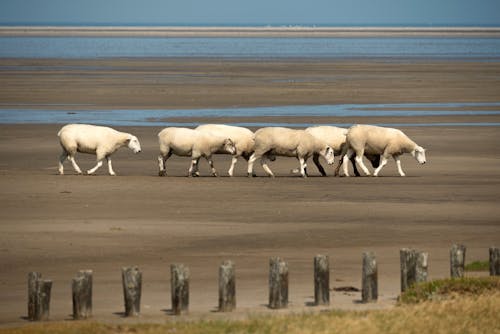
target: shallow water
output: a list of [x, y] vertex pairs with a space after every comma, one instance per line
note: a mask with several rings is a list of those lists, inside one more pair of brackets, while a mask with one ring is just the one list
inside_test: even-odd
[[[500, 115], [500, 102], [493, 103], [421, 103], [399, 104], [355, 104], [304, 106], [286, 106], [245, 108], [166, 110], [87, 110], [88, 105], [81, 105], [82, 109], [76, 110], [29, 109], [27, 105], [22, 105], [18, 108], [0, 109], [0, 123], [9, 124], [29, 123], [33, 124], [46, 124], [85, 123], [121, 126], [196, 126], [200, 124], [190, 119], [194, 117], [212, 118], [221, 117], [270, 117], [306, 116], [315, 117], [346, 117], [346, 123], [329, 125], [350, 126], [349, 117], [364, 117], [369, 116], [382, 117], [386, 116], [401, 117], [471, 115], [479, 116], [484, 115]], [[500, 123], [440, 123], [436, 122], [428, 123], [384, 123], [379, 125], [394, 126], [500, 126]], [[314, 125], [310, 123], [262, 122], [241, 122], [235, 121], [233, 125], [252, 127], [273, 126], [304, 127]], [[497, 110], [473, 110], [478, 107], [491, 107]], [[170, 122], [168, 118], [176, 118], [177, 122]], [[186, 122], [179, 122], [178, 118], [186, 118]], [[58, 108], [65, 105], [57, 105]]]
[[477, 59], [488, 61], [500, 61], [500, 38], [422, 37], [377, 37], [363, 38], [359, 37], [339, 38], [251, 38], [247, 37], [233, 38], [210, 37], [206, 38], [120, 37], [0, 37], [0, 58], [99, 58], [122, 57], [206, 57], [229, 58], [389, 58], [405, 57], [416, 58]]

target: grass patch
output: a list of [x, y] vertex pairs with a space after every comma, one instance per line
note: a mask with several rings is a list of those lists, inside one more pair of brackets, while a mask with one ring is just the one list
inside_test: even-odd
[[468, 278], [436, 280], [415, 285], [400, 295], [400, 303], [407, 304], [413, 304], [431, 300], [440, 300], [457, 296], [466, 295], [478, 295], [492, 291], [500, 291], [500, 277], [482, 277], [474, 278], [470, 277]]
[[357, 312], [353, 311], [345, 312], [334, 311], [288, 315], [261, 316], [243, 320], [225, 321], [221, 320], [211, 321], [177, 322], [176, 320], [162, 324], [104, 324], [95, 322], [75, 321], [33, 324], [13, 329], [1, 329], [0, 334], [39, 334], [43, 333], [58, 334], [169, 334], [222, 334], [226, 333], [245, 334], [309, 334], [342, 333], [384, 334], [403, 333], [494, 333], [500, 332], [500, 323], [497, 318], [500, 311], [500, 291], [492, 294], [485, 294], [478, 296], [462, 296], [455, 300], [447, 300], [436, 302], [426, 302], [418, 304], [404, 305], [387, 310]]
[[464, 271], [489, 271], [489, 261], [481, 261], [477, 260], [479, 261], [474, 261], [465, 265], [464, 269], [466, 270]]

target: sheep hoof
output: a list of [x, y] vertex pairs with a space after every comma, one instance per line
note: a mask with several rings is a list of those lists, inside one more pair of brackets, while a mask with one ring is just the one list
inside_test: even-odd
[[247, 173], [247, 177], [252, 178], [252, 177], [256, 177], [256, 174], [254, 173]]
[[218, 177], [218, 174], [216, 173], [212, 173], [213, 178], [214, 177]]
[[166, 171], [159, 171], [158, 175], [161, 177], [166, 176], [167, 176], [167, 175]]

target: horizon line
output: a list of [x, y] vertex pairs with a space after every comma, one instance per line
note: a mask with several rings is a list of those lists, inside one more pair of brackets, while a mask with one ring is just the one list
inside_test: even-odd
[[400, 37], [423, 36], [435, 37], [444, 36], [471, 37], [500, 37], [500, 26], [494, 27], [475, 26], [465, 27], [457, 26], [435, 27], [426, 27], [403, 26], [399, 27], [375, 26], [333, 26], [329, 27], [307, 26], [300, 25], [294, 26], [287, 25], [283, 26], [161, 26], [98, 26], [71, 26], [50, 25], [30, 26], [4, 26], [0, 25], [0, 36], [21, 36], [40, 37], [44, 36], [99, 37], [183, 37], [375, 37], [379, 36]]

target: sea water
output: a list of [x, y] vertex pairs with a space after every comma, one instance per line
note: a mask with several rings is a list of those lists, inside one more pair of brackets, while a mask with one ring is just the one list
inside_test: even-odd
[[[500, 115], [500, 102], [497, 103], [426, 103], [380, 104], [354, 104], [260, 107], [208, 109], [191, 109], [153, 110], [143, 109], [121, 110], [103, 110], [85, 109], [84, 105], [70, 105], [68, 109], [60, 110], [65, 105], [57, 105], [57, 110], [49, 108], [45, 109], [13, 108], [0, 109], [0, 123], [8, 124], [25, 123], [57, 123], [61, 124], [70, 123], [87, 123], [117, 126], [176, 126], [193, 127], [201, 124], [197, 122], [193, 122], [192, 117], [214, 118], [219, 117], [233, 117], [232, 125], [251, 127], [276, 126], [299, 127], [308, 127], [314, 123], [277, 122], [273, 121], [265, 122], [261, 121], [257, 122], [239, 121], [238, 118], [263, 117], [269, 116], [294, 117], [306, 116], [313, 117], [347, 117], [360, 117], [373, 116], [380, 117], [387, 116], [400, 117], [403, 121], [405, 117], [416, 116], [493, 115]], [[500, 126], [500, 123], [471, 123], [467, 122], [457, 123], [442, 123], [438, 122], [426, 123], [410, 123], [402, 121], [398, 123], [378, 123], [385, 126]], [[324, 125], [349, 126], [353, 124], [347, 123], [324, 124]], [[488, 107], [494, 110], [473, 110], [479, 107]], [[168, 119], [175, 118], [175, 122]]]
[[84, 59], [122, 57], [201, 57], [226, 58], [394, 58], [403, 57], [407, 58], [456, 59], [477, 59], [485, 61], [500, 61], [500, 38], [427, 37], [348, 37], [322, 38], [272, 37], [268, 38], [242, 37], [238, 38], [210, 37], [174, 38], [156, 37], [0, 37], [0, 58], [79, 58]]

